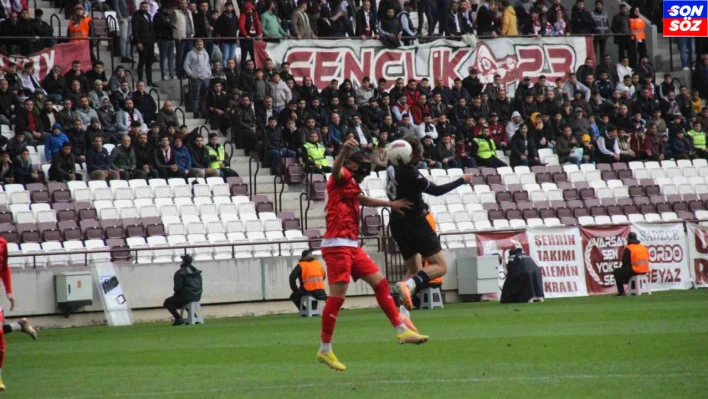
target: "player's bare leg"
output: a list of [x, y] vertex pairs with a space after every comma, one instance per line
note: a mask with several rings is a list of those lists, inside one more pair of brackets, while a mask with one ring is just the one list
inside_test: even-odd
[[[402, 304], [407, 310], [412, 310], [412, 294], [417, 287], [426, 286], [430, 281], [445, 275], [447, 271], [447, 265], [446, 260], [442, 251], [425, 258], [427, 265], [425, 268], [421, 268], [411, 277], [404, 282], [397, 283], [397, 286]], [[410, 274], [414, 265], [417, 255], [406, 261]]]
[[344, 371], [347, 367], [338, 360], [332, 351], [331, 344], [338, 314], [345, 300], [348, 287], [348, 283], [339, 282], [329, 285], [330, 291], [329, 295], [322, 313], [321, 344], [317, 356], [318, 361], [337, 371]]
[[405, 323], [397, 308], [393, 299], [388, 281], [380, 272], [366, 276], [362, 279], [373, 288], [378, 304], [389, 319], [397, 334], [397, 339], [400, 344], [422, 344], [429, 340], [428, 336], [418, 334], [415, 327], [411, 328]]

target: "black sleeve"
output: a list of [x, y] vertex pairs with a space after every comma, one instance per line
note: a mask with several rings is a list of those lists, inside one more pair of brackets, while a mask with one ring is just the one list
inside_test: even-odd
[[291, 271], [289, 278], [289, 284], [292, 291], [294, 292], [298, 290], [297, 284], [297, 280], [302, 277], [301, 276], [301, 268], [298, 263], [298, 265]]
[[622, 268], [631, 268], [631, 251], [627, 248], [625, 247], [623, 254], [622, 261]]
[[173, 289], [176, 296], [178, 296], [182, 294], [183, 288], [183, 281], [184, 279], [181, 273], [179, 271], [175, 273], [174, 278], [174, 285]]
[[459, 187], [465, 184], [464, 178], [458, 178], [458, 179], [440, 186], [436, 185], [432, 182], [428, 181], [427, 188], [423, 190], [424, 193], [435, 196], [440, 196], [446, 194]]

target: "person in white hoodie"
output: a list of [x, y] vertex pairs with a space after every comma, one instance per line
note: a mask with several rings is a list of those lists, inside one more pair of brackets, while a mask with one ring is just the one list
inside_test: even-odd
[[289, 103], [292, 99], [292, 91], [282, 79], [279, 73], [275, 73], [272, 77], [270, 82], [271, 88], [271, 92], [273, 99], [273, 107], [276, 113], [280, 113]]
[[435, 126], [433, 122], [432, 116], [429, 114], [425, 114], [423, 117], [423, 123], [417, 126], [416, 131], [416, 136], [421, 140], [426, 136], [428, 136], [434, 140], [437, 140], [438, 136], [438, 133]]
[[512, 114], [511, 120], [507, 123], [505, 131], [506, 131], [506, 139], [510, 142], [512, 138], [516, 133], [523, 122], [521, 115], [518, 111], [514, 111]]
[[194, 113], [194, 118], [198, 120], [201, 116], [201, 106], [206, 97], [206, 93], [210, 83], [211, 75], [210, 57], [205, 49], [203, 40], [196, 40], [193, 49], [189, 52], [185, 58], [183, 67], [186, 75], [190, 78], [190, 96], [192, 100], [192, 109]]

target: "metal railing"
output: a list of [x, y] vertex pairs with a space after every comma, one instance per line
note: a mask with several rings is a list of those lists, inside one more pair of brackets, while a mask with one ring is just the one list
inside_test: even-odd
[[177, 112], [181, 113], [182, 117], [182, 125], [186, 125], [186, 115], [184, 111], [180, 107], [176, 107], [174, 110], [175, 114], [179, 113]]
[[[309, 248], [313, 248], [311, 244], [315, 242], [320, 242], [321, 238], [312, 239], [305, 238], [294, 240], [261, 241], [249, 242], [213, 243], [183, 245], [172, 246], [170, 245], [150, 246], [131, 248], [127, 246], [70, 251], [35, 253], [12, 253], [7, 256], [11, 259], [22, 258], [33, 258], [27, 265], [28, 268], [35, 269], [47, 263], [51, 264], [51, 260], [47, 262], [37, 262], [37, 258], [66, 257], [67, 266], [88, 266], [93, 260], [93, 255], [108, 254], [108, 259], [102, 258], [98, 261], [112, 261], [119, 262], [139, 259], [138, 253], [149, 251], [170, 251], [174, 253], [169, 256], [174, 256], [176, 252], [181, 250], [183, 254], [191, 253], [198, 257], [198, 252], [192, 251], [198, 249], [231, 247], [231, 258], [236, 260], [237, 247], [253, 246], [251, 247], [266, 246], [273, 248], [277, 245], [277, 256], [283, 256], [283, 249], [289, 245], [307, 243]], [[381, 247], [380, 237], [358, 237], [362, 245], [367, 241], [375, 241], [379, 252]], [[84, 259], [83, 263], [72, 263], [70, 256], [83, 255]]]
[[[257, 176], [260, 169], [260, 160], [254, 156], [250, 156], [249, 161], [249, 196], [251, 199], [255, 195], [257, 195]], [[252, 165], [255, 160], [256, 167], [255, 172], [256, 173], [252, 173]], [[253, 183], [256, 182], [256, 184]]]

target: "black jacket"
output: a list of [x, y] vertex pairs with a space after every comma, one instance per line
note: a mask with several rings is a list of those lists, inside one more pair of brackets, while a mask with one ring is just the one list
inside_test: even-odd
[[544, 297], [544, 291], [541, 271], [530, 256], [526, 254], [520, 249], [513, 249], [510, 254], [507, 266], [507, 273], [500, 301], [502, 303], [526, 303], [533, 298], [538, 297]]
[[171, 24], [172, 22], [170, 19], [169, 13], [165, 12], [163, 14], [163, 8], [160, 8], [158, 12], [153, 19], [153, 29], [155, 36], [158, 41], [173, 40], [173, 32]]
[[56, 79], [51, 71], [51, 72], [47, 75], [42, 83], [42, 88], [49, 94], [57, 94], [63, 96], [68, 89], [67, 85], [66, 80], [63, 75], [59, 75]]
[[203, 13], [199, 10], [196, 14], [193, 14], [193, 18], [195, 37], [199, 37], [204, 38], [211, 37], [210, 33], [208, 29], [210, 27], [209, 22], [209, 18], [207, 14]]
[[477, 13], [476, 21], [477, 27], [477, 34], [480, 36], [491, 36], [492, 32], [498, 31], [494, 25], [494, 21], [495, 15], [485, 6], [479, 6]]
[[192, 159], [192, 164], [193, 168], [205, 169], [211, 167], [212, 158], [209, 154], [209, 152], [206, 146], [199, 148], [195, 145], [191, 145], [189, 148], [190, 155]]
[[145, 17], [140, 12], [136, 12], [132, 19], [132, 28], [133, 40], [135, 44], [142, 43], [155, 43], [156, 39], [154, 30], [153, 23], [149, 18], [149, 14]]
[[201, 271], [190, 264], [186, 265], [183, 263], [180, 269], [174, 274], [174, 295], [182, 299], [192, 302], [196, 302], [200, 300], [203, 292], [202, 283]]
[[[223, 37], [235, 38], [237, 36], [239, 29], [239, 18], [235, 15], [234, 11], [230, 17], [224, 13], [218, 18], [214, 27], [214, 32]], [[229, 43], [234, 43], [236, 39], [229, 39], [221, 41]]]
[[[365, 16], [365, 12], [362, 7], [355, 15], [355, 36], [359, 37], [365, 34], [365, 29], [366, 21]], [[370, 16], [369, 21], [370, 30], [372, 35], [378, 34], [377, 25], [377, 21], [376, 14], [372, 8], [369, 12]]]
[[522, 161], [520, 157], [523, 155], [528, 158], [532, 158], [537, 156], [537, 152], [535, 143], [533, 138], [527, 135], [525, 139], [519, 134], [515, 134], [511, 141], [509, 146], [510, 150], [510, 160], [511, 166], [519, 165]]

